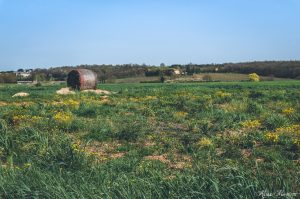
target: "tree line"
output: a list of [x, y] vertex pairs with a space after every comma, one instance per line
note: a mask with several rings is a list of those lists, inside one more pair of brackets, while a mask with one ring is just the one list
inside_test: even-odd
[[92, 70], [97, 73], [99, 80], [101, 81], [109, 79], [115, 79], [132, 77], [143, 76], [162, 76], [160, 75], [171, 76], [172, 74], [172, 69], [179, 69], [183, 74], [190, 75], [200, 73], [238, 73], [245, 74], [256, 73], [261, 76], [267, 76], [285, 78], [300, 79], [300, 61], [258, 61], [254, 62], [233, 63], [215, 64], [192, 64], [192, 63], [183, 65], [179, 64], [175, 64], [170, 66], [165, 66], [165, 64], [161, 64], [160, 66], [154, 66], [134, 64], [114, 65], [81, 65], [74, 67], [68, 66], [51, 68], [47, 69], [35, 69], [32, 76], [42, 80], [59, 80], [64, 81], [70, 71], [75, 68], [83, 68]]
[[[73, 69], [80, 68], [90, 69], [97, 73], [100, 82], [104, 82], [109, 80], [132, 77], [145, 76], [172, 76], [173, 74], [172, 70], [177, 69], [181, 71], [181, 74], [190, 75], [200, 73], [238, 73], [245, 74], [256, 73], [261, 76], [300, 79], [300, 61], [257, 61], [255, 62], [232, 63], [216, 64], [194, 64], [192, 63], [183, 65], [179, 64], [175, 64], [170, 66], [167, 66], [163, 63], [158, 66], [142, 64], [143, 65], [135, 64], [113, 65], [86, 65], [70, 66], [54, 67], [46, 69], [34, 69], [30, 77], [23, 80], [52, 81], [65, 81], [69, 72]], [[15, 76], [7, 74], [10, 74], [6, 72], [4, 73], [0, 73], [0, 82], [15, 82]]]
[[173, 65], [175, 66], [183, 68], [186, 70], [187, 74], [202, 73], [208, 72], [231, 73], [238, 73], [245, 74], [256, 73], [262, 76], [271, 76], [283, 78], [287, 78], [300, 79], [300, 61], [261, 61], [259, 62], [258, 61], [254, 62], [234, 63], [216, 64], [198, 65], [190, 64], [183, 66], [177, 65]]

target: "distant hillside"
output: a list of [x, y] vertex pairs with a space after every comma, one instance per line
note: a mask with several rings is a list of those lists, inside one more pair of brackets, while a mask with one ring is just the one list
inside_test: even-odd
[[172, 68], [180, 69], [183, 73], [189, 75], [203, 73], [231, 73], [248, 74], [254, 72], [262, 76], [268, 76], [272, 77], [285, 78], [300, 79], [300, 61], [262, 61], [260, 62], [229, 63], [219, 64], [208, 64], [200, 65], [194, 64], [165, 66], [163, 67], [150, 66], [134, 64], [114, 65], [81, 65], [74, 67], [70, 66], [58, 67], [46, 69], [35, 69], [33, 72], [33, 78], [40, 80], [65, 80], [69, 71], [75, 68], [84, 68], [93, 70], [97, 73], [100, 81], [104, 81], [109, 80], [134, 77], [149, 76], [149, 70], [153, 76], [158, 76], [162, 74], [169, 75], [169, 73], [165, 73], [162, 71], [166, 71]]
[[128, 64], [126, 65], [114, 65], [116, 66], [110, 65], [81, 65], [74, 67], [70, 66], [58, 67], [46, 69], [38, 69], [34, 70], [33, 74], [33, 78], [43, 80], [64, 80], [67, 78], [67, 74], [73, 69], [78, 68], [83, 68], [92, 70], [97, 73], [98, 77], [98, 79], [104, 81], [110, 79], [117, 79], [131, 77], [144, 76], [147, 67], [146, 66], [138, 65], [134, 65]]
[[184, 68], [188, 74], [208, 72], [231, 73], [236, 73], [247, 74], [255, 72], [256, 73], [263, 76], [271, 76], [283, 78], [287, 78], [300, 79], [300, 61], [264, 61], [260, 62], [256, 62], [234, 63], [217, 64], [203, 65], [195, 65], [191, 64], [183, 66], [177, 65], [172, 66]]

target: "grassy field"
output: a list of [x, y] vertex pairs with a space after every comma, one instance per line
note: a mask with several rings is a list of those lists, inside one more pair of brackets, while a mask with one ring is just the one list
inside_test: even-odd
[[[198, 74], [182, 76], [175, 76], [171, 77], [169, 76], [165, 76], [165, 81], [167, 82], [178, 83], [199, 82], [207, 81], [206, 77], [207, 79], [208, 75], [211, 81], [232, 82], [230, 81], [247, 81], [249, 80], [249, 76], [248, 74], [228, 73], [200, 73]], [[134, 77], [118, 79], [111, 79], [107, 80], [107, 83], [132, 83], [151, 82], [155, 82], [160, 81], [160, 77], [158, 76], [152, 76], [148, 77], [144, 76], [137, 76], [139, 77]], [[260, 78], [267, 81], [270, 80], [280, 81], [289, 80], [289, 79], [278, 78], [274, 77], [273, 78], [269, 77], [261, 76]]]
[[156, 76], [151, 77], [139, 76], [137, 77], [133, 77], [127, 78], [115, 79], [109, 80], [106, 82], [111, 83], [123, 84], [126, 83], [138, 83], [148, 81], [148, 82], [159, 81], [160, 79], [160, 77]]
[[[207, 81], [207, 77], [209, 77], [211, 82], [212, 81], [228, 82], [235, 81], [248, 81], [249, 79], [249, 75], [247, 74], [229, 73], [198, 73], [200, 74], [195, 74], [191, 76], [187, 76], [179, 77], [173, 80], [170, 81], [173, 82], [196, 82]], [[278, 78], [274, 78], [262, 76], [260, 78], [261, 80], [265, 80], [267, 81], [271, 79], [275, 81], [282, 80], [286, 80], [288, 79]]]
[[[108, 84], [98, 86], [114, 93], [107, 96], [79, 92], [74, 95], [60, 96], [54, 92], [65, 85], [57, 85], [36, 87], [28, 85], [0, 85], [0, 155], [1, 159], [0, 176], [0, 198], [160, 198], [261, 198], [269, 194], [273, 198], [298, 198], [300, 179], [300, 81], [274, 81], [272, 82], [249, 82], [162, 84]], [[14, 94], [21, 91], [30, 93], [30, 97], [20, 98], [11, 98]]]

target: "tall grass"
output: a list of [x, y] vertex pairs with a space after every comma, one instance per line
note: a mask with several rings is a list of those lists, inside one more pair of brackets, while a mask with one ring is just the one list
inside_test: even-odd
[[[39, 87], [5, 85], [0, 87], [0, 198], [7, 198], [262, 198], [262, 193], [299, 193], [299, 163], [300, 147], [298, 143], [300, 129], [299, 82], [295, 81], [286, 82], [173, 84], [136, 84], [100, 85], [100, 88], [116, 92], [109, 96], [78, 93], [68, 96], [58, 96], [55, 92], [60, 86], [43, 85]], [[29, 92], [30, 96], [26, 98], [11, 98], [13, 94], [21, 91]]]

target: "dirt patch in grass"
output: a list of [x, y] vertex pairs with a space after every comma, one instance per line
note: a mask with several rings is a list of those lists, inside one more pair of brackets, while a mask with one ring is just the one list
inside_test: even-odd
[[9, 105], [5, 102], [1, 101], [0, 101], [0, 107], [3, 106]]
[[123, 157], [126, 153], [122, 152], [118, 153], [110, 154], [110, 158], [114, 159]]
[[266, 160], [263, 158], [258, 158], [255, 160], [256, 164], [261, 163], [262, 163]]
[[252, 154], [252, 150], [250, 149], [243, 149], [242, 148], [241, 153], [244, 158], [249, 158]]
[[224, 154], [226, 152], [221, 148], [217, 148], [215, 149], [216, 155], [220, 156]]
[[293, 160], [293, 161], [295, 164], [300, 165], [300, 159], [296, 160]]
[[101, 161], [109, 159], [115, 159], [123, 157], [126, 153], [122, 152], [116, 152], [116, 148], [122, 145], [118, 142], [93, 142], [84, 147], [84, 151], [89, 154], [96, 156], [97, 159]]
[[128, 116], [133, 116], [135, 114], [131, 112], [127, 112], [123, 115]]
[[163, 178], [166, 180], [172, 180], [176, 178], [176, 176], [174, 175], [170, 175]]
[[155, 142], [148, 140], [147, 140], [142, 144], [147, 147], [155, 146], [157, 144]]
[[33, 102], [15, 102], [11, 104], [15, 106], [27, 107], [34, 104]]
[[151, 117], [148, 118], [149, 123], [153, 125], [156, 129], [155, 132], [159, 133], [163, 131], [181, 131], [188, 132], [189, 130], [189, 129], [188, 125], [180, 123], [168, 122], [157, 121], [155, 118]]
[[106, 96], [102, 96], [100, 99], [100, 103], [103, 104], [107, 104], [111, 103], [111, 101], [108, 96], [104, 95]]
[[188, 168], [192, 166], [192, 159], [189, 155], [175, 154], [173, 156], [171, 161], [167, 154], [163, 154], [161, 155], [152, 155], [144, 157], [145, 160], [152, 160], [159, 161], [165, 164], [170, 168], [177, 169], [183, 169]]
[[154, 155], [146, 156], [145, 159], [148, 160], [156, 160], [161, 162], [165, 164], [169, 164], [167, 165], [171, 164], [171, 161], [167, 159], [167, 155], [165, 154], [161, 155]]

